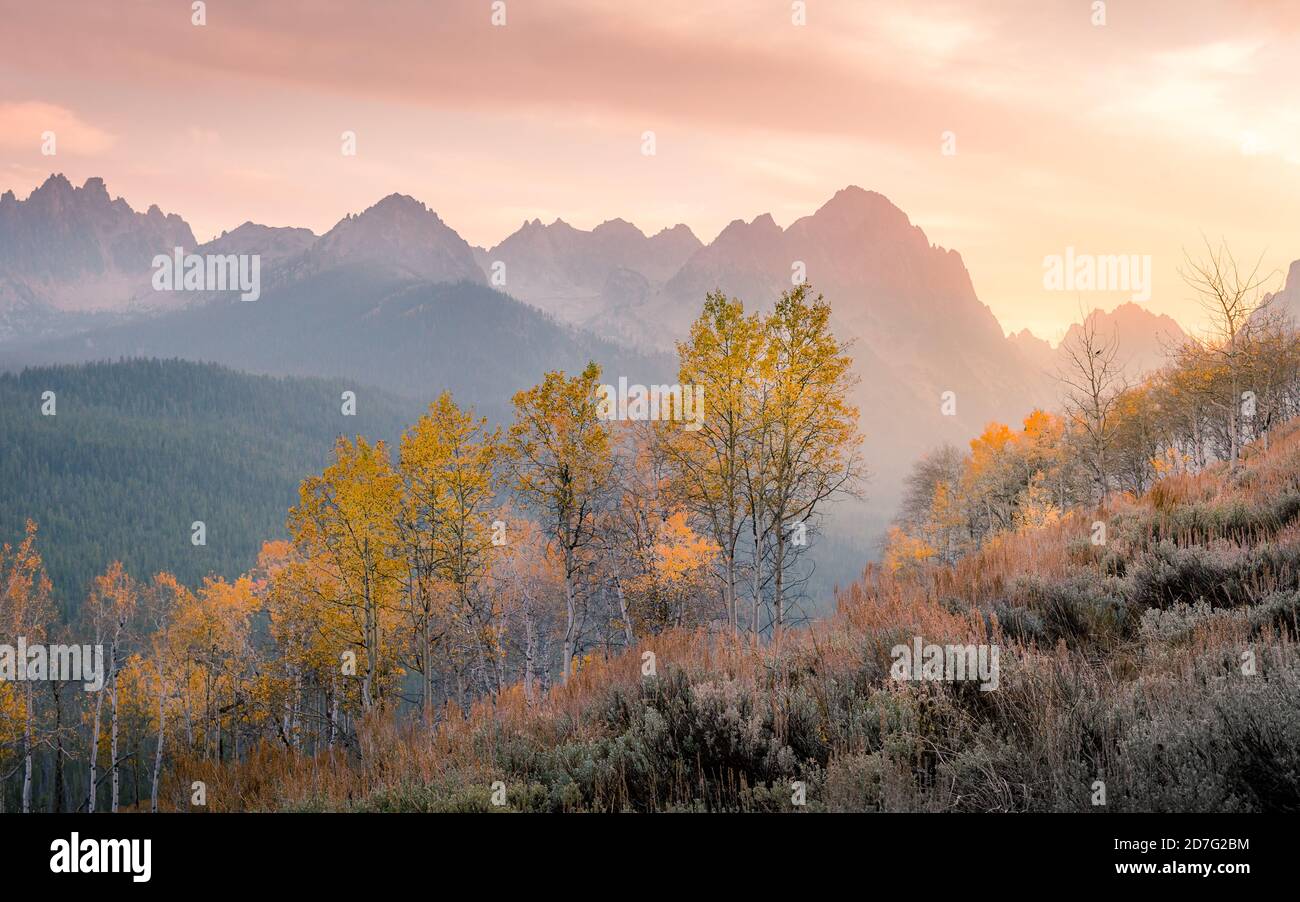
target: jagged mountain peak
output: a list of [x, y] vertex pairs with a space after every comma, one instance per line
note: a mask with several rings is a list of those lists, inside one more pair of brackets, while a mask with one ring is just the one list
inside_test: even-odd
[[646, 235], [635, 225], [621, 218], [614, 218], [603, 222], [596, 226], [592, 231], [594, 235], [617, 237], [646, 239]]
[[[1117, 341], [1117, 360], [1129, 375], [1134, 378], [1164, 366], [1170, 352], [1187, 339], [1186, 333], [1176, 321], [1167, 315], [1156, 313], [1134, 302], [1124, 302], [1108, 312], [1101, 308], [1095, 308], [1084, 317], [1084, 322], [1093, 325], [1100, 341]], [[1070, 326], [1061, 342], [1055, 350], [1059, 357], [1063, 347], [1077, 343], [1084, 325], [1076, 322]]]
[[188, 224], [177, 214], [164, 214], [155, 204], [139, 214], [122, 198], [112, 198], [102, 177], [89, 177], [78, 189], [63, 173], [53, 173], [22, 201], [9, 190], [0, 199], [0, 280], [12, 288], [0, 294], [10, 299], [22, 297], [26, 305], [65, 311], [121, 309], [137, 305], [166, 306], [177, 298], [148, 291], [147, 278], [154, 257], [178, 247], [193, 248], [197, 243]]
[[352, 219], [357, 220], [381, 217], [398, 217], [402, 216], [415, 217], [430, 214], [441, 223], [441, 219], [422, 202], [409, 195], [394, 192], [382, 198]]
[[482, 283], [485, 278], [468, 243], [425, 204], [408, 195], [393, 192], [356, 215], [348, 215], [312, 245], [308, 252], [307, 271], [316, 272], [336, 266], [359, 264], [384, 266], [421, 279], [452, 282], [463, 280]]
[[1290, 318], [1293, 324], [1300, 325], [1300, 259], [1294, 261], [1289, 265], [1285, 281], [1281, 289], [1270, 295], [1265, 309], [1271, 313]]
[[220, 236], [200, 246], [199, 251], [203, 253], [238, 254], [258, 254], [263, 267], [303, 254], [316, 242], [317, 237], [310, 229], [287, 227], [273, 227], [247, 221], [234, 229], [222, 232]]
[[[679, 225], [648, 238], [638, 226], [622, 218], [609, 219], [589, 230], [579, 229], [558, 218], [547, 226], [538, 219], [526, 220], [522, 226], [491, 249], [478, 255], [481, 263], [504, 262], [507, 274], [506, 291], [515, 296], [571, 322], [582, 323], [609, 304], [616, 306], [627, 301], [617, 286], [661, 283], [673, 275], [702, 244], [687, 227]], [[645, 292], [638, 287], [638, 298]]]
[[651, 238], [660, 238], [666, 236], [677, 236], [690, 239], [698, 242], [698, 238], [690, 227], [683, 223], [678, 223], [670, 227], [664, 227]]
[[768, 238], [782, 234], [784, 230], [778, 225], [770, 213], [763, 213], [746, 222], [743, 218], [732, 220], [707, 247], [737, 245], [757, 239]]
[[818, 212], [830, 209], [879, 207], [893, 209], [899, 209], [886, 196], [878, 192], [865, 189], [855, 184], [850, 184], [836, 191], [834, 195], [819, 208]]

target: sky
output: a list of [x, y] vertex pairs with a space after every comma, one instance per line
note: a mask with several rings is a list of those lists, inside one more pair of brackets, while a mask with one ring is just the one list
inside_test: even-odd
[[[493, 0], [208, 0], [200, 27], [187, 0], [99, 2], [0, 0], [0, 187], [23, 197], [55, 170], [79, 184], [95, 175], [138, 210], [153, 204], [185, 217], [201, 241], [247, 221], [324, 230], [393, 191], [415, 196], [472, 243], [490, 247], [533, 217], [587, 228], [620, 216], [649, 233], [684, 221], [707, 243], [730, 221], [771, 213], [781, 226], [813, 211], [849, 183], [887, 195], [936, 244], [961, 252], [978, 295], [1005, 327], [1057, 340], [1083, 306], [1113, 308], [1131, 293], [1050, 291], [1044, 287], [1044, 257], [1066, 253], [1151, 256], [1153, 290], [1144, 305], [1195, 330], [1202, 316], [1178, 270], [1209, 238], [1282, 280], [1289, 262], [1300, 257], [1300, 3], [1289, 0], [1109, 0], [963, 0], [954, 3], [791, 0], [504, 0], [505, 25], [493, 25]], [[56, 156], [41, 154], [45, 131], [56, 133]], [[356, 156], [341, 153], [346, 131], [356, 133]], [[654, 155], [644, 154], [646, 131], [654, 134]]]

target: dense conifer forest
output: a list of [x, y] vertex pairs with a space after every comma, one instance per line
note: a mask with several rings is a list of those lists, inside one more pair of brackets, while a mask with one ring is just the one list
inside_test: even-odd
[[[39, 524], [44, 562], [60, 607], [75, 609], [93, 577], [119, 558], [131, 573], [172, 572], [186, 584], [212, 573], [232, 578], [252, 566], [265, 538], [285, 535], [285, 512], [293, 502], [302, 474], [322, 467], [338, 435], [359, 433], [392, 439], [418, 412], [418, 404], [343, 381], [252, 376], [220, 366], [172, 360], [131, 360], [33, 368], [0, 376], [0, 533], [8, 539], [21, 536], [28, 518]], [[343, 416], [341, 394], [348, 389], [357, 393], [356, 416]], [[206, 546], [192, 544], [192, 523], [206, 524]], [[53, 415], [43, 414], [45, 392], [53, 392]]]

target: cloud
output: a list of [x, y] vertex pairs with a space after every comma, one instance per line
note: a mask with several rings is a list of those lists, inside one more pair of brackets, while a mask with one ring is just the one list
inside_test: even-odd
[[114, 136], [84, 121], [73, 111], [57, 105], [35, 101], [0, 103], [0, 147], [7, 149], [39, 149], [46, 131], [55, 133], [58, 152], [86, 156], [97, 156], [109, 150], [115, 142]]

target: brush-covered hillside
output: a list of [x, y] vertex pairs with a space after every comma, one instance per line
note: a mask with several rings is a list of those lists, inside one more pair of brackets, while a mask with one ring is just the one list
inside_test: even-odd
[[[594, 658], [569, 682], [528, 705], [520, 686], [450, 713], [433, 729], [380, 717], [359, 726], [357, 745], [307, 755], [270, 743], [236, 768], [192, 759], [177, 767], [173, 797], [201, 778], [220, 808], [458, 811], [473, 810], [791, 810], [802, 797], [805, 810], [1044, 811], [1298, 811], [1300, 795], [1300, 422], [1292, 420], [1243, 452], [1241, 463], [1163, 477], [1139, 497], [1119, 496], [1096, 510], [1067, 512], [1051, 522], [1004, 532], [950, 565], [874, 567], [839, 597], [835, 617], [760, 647], [703, 630], [669, 630], [608, 659]], [[913, 644], [916, 636], [928, 643], [997, 645], [1000, 670], [994, 692], [973, 681], [896, 679], [894, 646]], [[1104, 545], [1096, 542], [1098, 522], [1106, 524]]]

